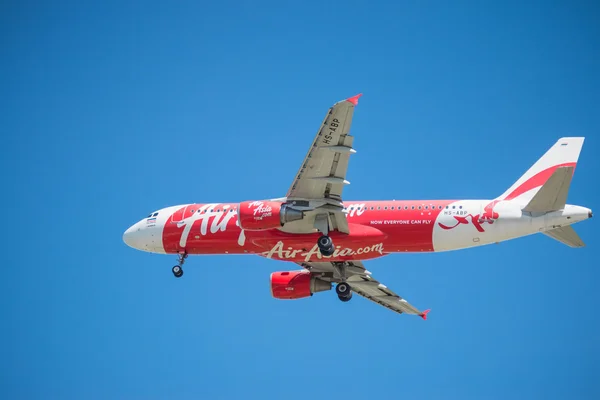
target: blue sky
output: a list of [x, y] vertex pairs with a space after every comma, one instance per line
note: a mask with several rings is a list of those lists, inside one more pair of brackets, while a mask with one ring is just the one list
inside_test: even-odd
[[600, 7], [593, 2], [391, 2], [241, 2], [95, 2], [13, 2], [0, 5], [0, 61], [3, 205], [7, 227], [2, 233], [4, 264], [0, 281], [1, 338], [0, 397], [5, 398], [322, 398], [579, 398], [600, 398], [600, 324], [597, 317], [600, 243], [593, 219], [575, 227], [588, 247], [573, 250], [541, 235], [470, 250], [436, 254], [394, 255], [368, 263], [368, 268], [382, 281], [420, 308], [432, 308], [428, 321], [396, 315], [359, 297], [344, 305], [330, 292], [291, 303], [270, 298], [268, 274], [291, 267], [287, 264], [248, 256], [190, 257], [183, 280], [172, 278], [173, 257], [138, 252], [121, 243], [122, 231], [154, 209], [187, 202], [238, 201], [284, 195], [329, 105], [362, 91], [352, 130], [358, 152], [351, 160], [345, 199], [418, 199], [491, 198], [503, 192], [561, 136], [587, 136], [568, 202], [600, 209], [598, 145], [600, 124]]

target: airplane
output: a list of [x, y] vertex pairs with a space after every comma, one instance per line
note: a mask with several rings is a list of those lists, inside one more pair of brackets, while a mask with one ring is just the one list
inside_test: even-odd
[[275, 272], [270, 275], [271, 295], [278, 299], [301, 299], [334, 288], [342, 302], [348, 302], [355, 293], [398, 313], [417, 315], [426, 320], [429, 310], [421, 311], [374, 278], [362, 261], [399, 253], [438, 252], [470, 248], [526, 236], [540, 232], [570, 247], [581, 247], [585, 245], [570, 225], [593, 217], [591, 209], [566, 203], [571, 181], [584, 140], [582, 136], [560, 138], [532, 167], [500, 196], [483, 200], [428, 200], [344, 201], [342, 197], [343, 188], [350, 183], [346, 178], [350, 156], [356, 153], [349, 129], [360, 94], [334, 104], [328, 111], [285, 197], [229, 203], [183, 204], [154, 211], [125, 231], [123, 239], [128, 246], [146, 252], [177, 255], [178, 263], [171, 270], [177, 279], [183, 275], [183, 265], [188, 255], [231, 254], [250, 254], [297, 264], [301, 269]]

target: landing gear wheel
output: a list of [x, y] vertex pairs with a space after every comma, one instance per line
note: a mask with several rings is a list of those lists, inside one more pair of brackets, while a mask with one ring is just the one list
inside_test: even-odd
[[180, 278], [183, 274], [183, 270], [182, 267], [188, 255], [186, 250], [185, 252], [179, 253], [178, 254], [178, 265], [175, 265], [172, 269], [173, 274], [176, 278]]
[[349, 293], [351, 294], [347, 297], [338, 296], [339, 300], [343, 302], [347, 302], [351, 300], [352, 296], [352, 293]]
[[175, 277], [179, 278], [180, 277], [183, 275], [183, 269], [178, 265], [177, 265], [172, 268], [172, 271]]
[[336, 293], [338, 294], [338, 298], [343, 302], [348, 302], [352, 297], [352, 291], [350, 285], [345, 282], [340, 282], [336, 287]]
[[323, 249], [324, 248], [320, 248], [320, 251], [323, 256], [329, 256], [333, 255], [333, 254], [335, 250], [333, 246], [332, 247]]
[[347, 297], [351, 296], [352, 292], [350, 285], [345, 282], [342, 282], [337, 284], [336, 289], [336, 293], [341, 297]]
[[319, 248], [325, 248], [332, 247], [333, 245], [333, 243], [330, 237], [325, 235], [322, 235], [318, 240], [318, 244]]
[[335, 248], [331, 239], [329, 236], [323, 235], [318, 239], [317, 244], [320, 251], [323, 256], [330, 256], [334, 254]]

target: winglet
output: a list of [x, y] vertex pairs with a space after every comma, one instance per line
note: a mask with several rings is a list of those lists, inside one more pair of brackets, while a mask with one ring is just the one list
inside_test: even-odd
[[362, 93], [361, 93], [347, 99], [345, 100], [351, 103], [356, 106], [358, 104], [358, 100], [362, 95]]
[[425, 320], [427, 319], [427, 314], [432, 310], [429, 309], [425, 310], [421, 315], [420, 313], [421, 318]]

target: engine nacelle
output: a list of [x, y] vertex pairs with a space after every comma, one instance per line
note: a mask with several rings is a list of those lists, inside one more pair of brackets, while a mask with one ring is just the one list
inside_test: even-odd
[[314, 293], [331, 290], [331, 283], [320, 279], [314, 276], [309, 271], [288, 271], [284, 272], [275, 272], [270, 275], [271, 287], [271, 292], [273, 297], [279, 299], [298, 299], [310, 296]]
[[283, 203], [274, 201], [245, 201], [238, 204], [238, 223], [241, 228], [247, 230], [267, 230], [282, 227], [285, 223], [303, 219], [303, 211], [296, 210]]

